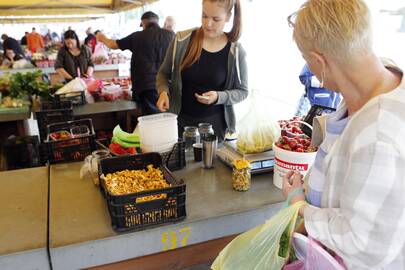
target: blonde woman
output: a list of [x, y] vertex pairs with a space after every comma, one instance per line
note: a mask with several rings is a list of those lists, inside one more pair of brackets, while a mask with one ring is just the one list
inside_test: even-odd
[[[175, 38], [168, 50], [164, 61], [161, 66], [157, 76], [157, 88], [160, 95], [156, 106], [162, 111], [170, 110], [178, 115], [179, 133], [181, 135], [184, 127], [190, 125], [195, 126], [202, 121], [212, 123], [214, 131], [222, 141], [226, 131], [235, 132], [235, 117], [233, 105], [245, 99], [248, 95], [247, 76], [247, 69], [245, 53], [241, 45], [237, 42], [241, 32], [241, 9], [239, 0], [203, 0], [202, 7], [202, 26], [196, 29], [192, 29], [177, 33]], [[224, 32], [225, 25], [230, 19], [233, 12], [233, 27], [229, 33]]]
[[[307, 195], [310, 204], [302, 207], [299, 213], [304, 217], [306, 231], [310, 235], [335, 252], [343, 259], [348, 269], [405, 269], [405, 142], [405, 83], [403, 72], [396, 66], [377, 57], [372, 48], [372, 34], [370, 26], [370, 13], [365, 3], [361, 0], [308, 0], [289, 20], [292, 27], [294, 40], [310, 68], [324, 87], [341, 93], [343, 101], [336, 112], [327, 117], [324, 138], [317, 155], [316, 160], [308, 180], [309, 188]], [[301, 185], [301, 175], [297, 172], [291, 172], [284, 178], [283, 191], [291, 203], [304, 200]]]

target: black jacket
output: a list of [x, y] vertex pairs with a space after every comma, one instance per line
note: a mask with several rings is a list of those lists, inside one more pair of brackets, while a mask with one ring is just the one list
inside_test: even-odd
[[10, 49], [14, 50], [15, 54], [18, 54], [23, 56], [25, 55], [23, 50], [19, 43], [16, 39], [9, 37], [8, 38], [4, 40], [3, 45], [4, 52], [7, 50], [5, 49]]
[[156, 89], [156, 78], [157, 72], [165, 56], [167, 48], [168, 48], [170, 43], [174, 36], [173, 32], [161, 28], [156, 24], [152, 24], [144, 30], [132, 33], [132, 34], [116, 42], [121, 50], [129, 49], [132, 53], [131, 64], [131, 76], [133, 88], [138, 94], [145, 90], [151, 90]]

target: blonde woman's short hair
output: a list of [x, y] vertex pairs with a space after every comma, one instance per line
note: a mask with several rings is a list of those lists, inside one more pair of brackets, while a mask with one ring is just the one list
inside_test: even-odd
[[372, 48], [372, 37], [370, 12], [366, 4], [361, 0], [309, 0], [303, 4], [299, 10], [295, 15], [294, 30], [293, 37], [301, 51], [305, 53], [312, 51], [316, 51], [332, 58], [338, 61], [346, 61], [360, 53], [368, 54]]

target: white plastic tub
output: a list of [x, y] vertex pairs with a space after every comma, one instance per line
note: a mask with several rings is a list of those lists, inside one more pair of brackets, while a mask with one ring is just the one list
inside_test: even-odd
[[296, 152], [290, 151], [280, 148], [273, 144], [273, 148], [275, 155], [275, 161], [273, 177], [273, 184], [277, 187], [281, 189], [282, 187], [282, 183], [284, 175], [289, 171], [294, 170], [298, 170], [305, 178], [305, 176], [314, 162], [317, 152]]
[[139, 131], [141, 148], [144, 153], [151, 152], [166, 152], [172, 149], [172, 148], [176, 142], [177, 144], [178, 138], [177, 115], [170, 113], [162, 113], [146, 116], [138, 117], [139, 127]]

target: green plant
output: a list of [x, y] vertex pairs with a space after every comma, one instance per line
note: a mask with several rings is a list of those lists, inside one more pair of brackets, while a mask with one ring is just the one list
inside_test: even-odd
[[22, 73], [18, 72], [11, 75], [10, 79], [10, 83], [9, 92], [10, 96], [16, 98], [22, 98], [29, 97], [34, 95], [46, 98], [50, 96], [49, 84], [41, 80], [43, 74], [40, 70], [36, 70], [38, 71]]

